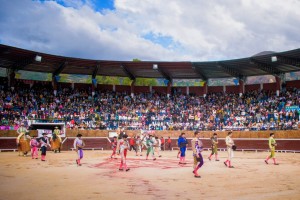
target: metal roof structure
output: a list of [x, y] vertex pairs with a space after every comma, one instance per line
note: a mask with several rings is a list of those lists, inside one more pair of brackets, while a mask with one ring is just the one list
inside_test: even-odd
[[[290, 72], [300, 71], [300, 48], [284, 52], [271, 52], [267, 54], [257, 55], [251, 57], [231, 60], [203, 62], [172, 62], [150, 61], [119, 61], [97, 60], [93, 60], [76, 58], [53, 55], [18, 48], [0, 44], [0, 67], [10, 69], [14, 71], [19, 70], [25, 70], [29, 71], [50, 73], [54, 76], [61, 74], [77, 74], [97, 76], [97, 75], [108, 76], [129, 77], [130, 79], [141, 78], [162, 78], [170, 80], [175, 79], [201, 79], [206, 80], [212, 78], [227, 78], [232, 77], [243, 78], [248, 76], [269, 75], [278, 75]], [[40, 56], [41, 61], [36, 60], [36, 56]], [[272, 56], [274, 60], [272, 62]]]

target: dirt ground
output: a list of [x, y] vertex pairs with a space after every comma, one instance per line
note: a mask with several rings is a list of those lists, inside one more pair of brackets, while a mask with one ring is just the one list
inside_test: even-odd
[[145, 160], [145, 156], [137, 157], [133, 152], [129, 152], [127, 163], [130, 168], [128, 172], [118, 170], [120, 159], [110, 159], [110, 151], [85, 151], [82, 166], [78, 167], [75, 163], [76, 153], [71, 151], [58, 154], [47, 152], [47, 161], [33, 160], [29, 157], [19, 157], [17, 152], [0, 152], [0, 199], [7, 200], [62, 199], [66, 200], [87, 199], [125, 199], [156, 199], [179, 199], [183, 200], [202, 199], [274, 199], [300, 199], [300, 154], [288, 153], [277, 153], [278, 161], [281, 165], [276, 166], [272, 164], [266, 165], [263, 159], [268, 155], [267, 151], [262, 153], [248, 152], [236, 152], [233, 161], [235, 168], [231, 169], [225, 167], [223, 163], [226, 156], [226, 152], [220, 152], [220, 162], [207, 160], [209, 152], [203, 152], [205, 160], [204, 166], [199, 171], [201, 178], [194, 178], [192, 172], [192, 152], [187, 150], [187, 165], [178, 165], [177, 151], [171, 151], [161, 152], [162, 156], [155, 161]]

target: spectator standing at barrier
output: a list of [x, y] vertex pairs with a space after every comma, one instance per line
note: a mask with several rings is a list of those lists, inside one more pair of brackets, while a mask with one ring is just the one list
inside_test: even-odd
[[273, 160], [274, 165], [280, 165], [276, 162], [275, 153], [275, 148], [277, 145], [276, 140], [274, 138], [274, 133], [270, 133], [270, 138], [269, 136], [268, 144], [270, 149], [271, 155], [266, 158], [265, 163], [268, 164], [268, 161], [271, 157]]
[[186, 164], [185, 161], [185, 155], [187, 144], [187, 140], [185, 136], [185, 133], [181, 133], [181, 134], [178, 140], [178, 145], [180, 149], [180, 159], [179, 164]]
[[226, 143], [228, 156], [226, 162], [225, 160], [224, 164], [227, 168], [227, 166], [230, 168], [234, 168], [231, 164], [231, 160], [233, 157], [233, 151], [232, 147], [234, 146], [234, 142], [232, 138], [231, 139], [232, 133], [233, 132], [228, 132], [228, 134], [225, 139], [225, 141]]
[[42, 135], [44, 136], [40, 138], [41, 148], [41, 161], [46, 161], [45, 159], [46, 157], [47, 147], [48, 145], [51, 149], [51, 146], [49, 142], [49, 140], [47, 136], [47, 133], [43, 133]]
[[169, 135], [167, 142], [168, 148], [171, 152], [172, 148], [172, 141]]
[[194, 137], [191, 142], [192, 149], [193, 153], [194, 162], [193, 169], [194, 176], [195, 178], [199, 178], [201, 177], [198, 173], [199, 168], [201, 168], [203, 166], [204, 162], [203, 157], [201, 153], [203, 149], [203, 145], [201, 141], [198, 137], [199, 132], [197, 131], [194, 132]]
[[137, 155], [137, 150], [135, 146], [136, 146], [135, 143], [135, 137], [131, 137], [129, 141], [130, 146], [129, 150], [131, 151], [133, 149], [136, 153], [136, 157]]
[[165, 151], [165, 141], [164, 137], [161, 137], [160, 141], [161, 139], [161, 150], [164, 151]]
[[77, 136], [75, 137], [77, 137], [74, 141], [73, 146], [77, 154], [77, 157], [76, 162], [77, 166], [81, 166], [81, 160], [83, 157], [83, 148], [85, 145], [84, 141], [82, 140], [82, 136], [81, 134], [77, 134]]
[[120, 171], [124, 171], [123, 170], [127, 171], [131, 170], [127, 167], [126, 156], [127, 158], [127, 151], [129, 147], [129, 142], [128, 144], [127, 137], [128, 137], [125, 133], [123, 136], [122, 134], [122, 139], [118, 140], [117, 146], [117, 150], [118, 154], [122, 155], [121, 156], [121, 160], [119, 168]]
[[211, 143], [212, 143], [211, 145], [212, 151], [209, 157], [208, 158], [210, 161], [211, 159], [211, 158], [214, 154], [215, 156], [215, 160], [218, 161], [219, 161], [218, 156], [218, 142], [217, 133], [214, 133], [212, 137], [211, 138]]

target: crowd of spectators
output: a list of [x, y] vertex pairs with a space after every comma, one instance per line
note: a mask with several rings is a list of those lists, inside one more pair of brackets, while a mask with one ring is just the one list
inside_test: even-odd
[[[90, 89], [81, 90], [68, 88], [59, 88], [55, 97], [51, 83], [45, 83], [35, 84], [30, 88], [19, 81], [13, 89], [1, 84], [0, 89], [0, 129], [16, 129], [22, 120], [29, 127], [32, 123], [39, 122], [65, 122], [67, 128], [72, 129], [97, 129], [114, 130], [121, 126], [130, 129], [159, 130], [271, 130], [285, 130], [298, 129], [299, 125], [299, 120], [300, 90], [295, 89], [286, 91], [278, 96], [275, 93], [266, 91], [253, 91], [245, 93], [241, 97], [236, 94], [217, 93], [209, 94], [204, 98], [199, 96], [193, 95], [173, 94], [168, 98], [165, 94], [149, 93], [134, 94], [134, 98], [128, 94], [109, 91], [104, 92], [96, 91], [93, 97]], [[292, 106], [299, 109], [288, 110]]]

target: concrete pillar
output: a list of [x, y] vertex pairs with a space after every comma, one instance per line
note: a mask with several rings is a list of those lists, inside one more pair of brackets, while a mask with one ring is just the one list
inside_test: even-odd
[[189, 95], [189, 86], [187, 86], [186, 89], [186, 94]]
[[52, 78], [53, 92], [56, 97], [57, 94], [57, 86], [58, 84], [54, 75]]
[[131, 84], [131, 97], [134, 97], [134, 90], [135, 84], [135, 80], [133, 80]]
[[263, 89], [263, 83], [260, 83], [260, 91], [264, 90]]
[[96, 95], [95, 94], [95, 87], [93, 83], [92, 82], [91, 88], [92, 92], [92, 96]]
[[152, 86], [149, 86], [149, 90], [151, 94], [152, 92]]
[[171, 93], [171, 85], [172, 85], [171, 81], [169, 81], [167, 87], [167, 97], [169, 97]]
[[7, 75], [8, 79], [8, 87], [14, 88], [15, 84], [15, 72], [12, 70], [8, 70], [8, 77]]
[[276, 95], [279, 96], [281, 89], [281, 78], [279, 76], [275, 76], [276, 82]]
[[223, 85], [223, 93], [226, 93], [226, 87], [227, 86]]
[[208, 88], [206, 80], [203, 86], [204, 88], [204, 93], [203, 95], [205, 98], [208, 92], [208, 90], [207, 86]]
[[116, 86], [114, 84], [113, 86], [113, 90], [115, 93], [116, 89]]
[[239, 94], [240, 98], [245, 92], [245, 89], [244, 80], [240, 79], [239, 80]]

